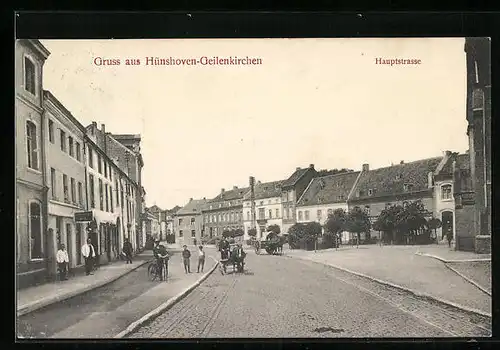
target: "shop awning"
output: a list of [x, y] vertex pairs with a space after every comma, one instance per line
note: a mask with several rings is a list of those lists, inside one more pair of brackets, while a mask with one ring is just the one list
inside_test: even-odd
[[116, 224], [119, 214], [117, 213], [110, 213], [97, 210], [94, 209], [93, 212], [94, 219], [95, 219], [97, 224], [103, 223]]

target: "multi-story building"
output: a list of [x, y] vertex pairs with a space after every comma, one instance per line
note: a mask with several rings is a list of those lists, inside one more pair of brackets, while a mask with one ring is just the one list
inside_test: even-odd
[[190, 198], [189, 202], [185, 206], [178, 210], [174, 217], [173, 228], [175, 233], [176, 243], [183, 245], [191, 245], [199, 242], [201, 243], [202, 232], [203, 228], [203, 221], [202, 210], [208, 201], [205, 198], [197, 200]]
[[239, 188], [233, 185], [233, 189], [226, 191], [223, 187], [219, 195], [207, 202], [203, 210], [203, 219], [204, 223], [203, 232], [203, 236], [209, 238], [217, 237], [222, 235], [223, 231], [228, 230], [243, 229], [243, 197], [249, 190], [249, 188]]
[[[347, 201], [361, 174], [359, 171], [342, 173], [320, 177], [313, 179], [297, 202], [296, 208], [297, 212], [296, 216], [298, 223], [312, 222], [316, 221], [323, 226], [328, 219], [328, 215], [332, 214], [337, 209], [349, 210]], [[348, 232], [342, 233], [342, 240], [347, 241], [351, 238]]]
[[175, 207], [169, 210], [165, 210], [161, 212], [161, 217], [160, 228], [162, 237], [162, 241], [167, 239], [167, 235], [172, 235], [174, 231], [173, 227], [174, 217], [176, 213], [179, 209], [182, 209], [178, 206], [175, 206]]
[[491, 127], [491, 40], [487, 38], [466, 38], [465, 43], [467, 82], [467, 108], [466, 115], [468, 123], [468, 127], [470, 166], [474, 195], [474, 217], [475, 251], [489, 253], [491, 248]]
[[[370, 170], [368, 164], [364, 164], [359, 178], [348, 200], [349, 209], [356, 206], [362, 208], [369, 216], [373, 223], [383, 210], [388, 206], [396, 204], [404, 206], [410, 201], [421, 200], [427, 211], [427, 216], [432, 217], [434, 209], [433, 188], [433, 174], [436, 170], [442, 161], [444, 157], [435, 157], [406, 163], [402, 161], [401, 163], [396, 165]], [[369, 236], [378, 238], [378, 232], [372, 230]]]
[[55, 257], [59, 245], [64, 243], [68, 252], [70, 269], [82, 265], [81, 247], [86, 239], [86, 226], [80, 222], [75, 222], [75, 213], [86, 210], [86, 181], [85, 177], [86, 169], [84, 148], [85, 144], [85, 128], [56, 98], [50, 91], [44, 91], [44, 105], [46, 116], [44, 127], [47, 132], [43, 141], [45, 145], [46, 155], [46, 182], [49, 188], [48, 203], [48, 232], [47, 236], [50, 260], [49, 274], [54, 275], [56, 271], [56, 264]]
[[43, 108], [43, 90], [42, 79], [44, 62], [51, 53], [37, 40], [17, 40], [15, 44], [15, 88], [16, 92], [15, 105], [15, 122], [16, 200], [16, 272], [18, 285], [27, 285], [46, 277], [48, 258], [50, 253], [46, 236], [47, 230], [47, 215], [48, 207], [46, 175], [45, 145], [43, 141], [45, 133], [44, 127], [46, 123]]
[[250, 190], [245, 194], [243, 200], [243, 215], [244, 237], [245, 241], [251, 237], [248, 234], [249, 229], [254, 228], [256, 229], [258, 239], [265, 239], [266, 237], [267, 227], [271, 225], [278, 225], [282, 229], [283, 224], [282, 220], [283, 210], [281, 200], [281, 185], [282, 181], [276, 181], [263, 183], [257, 181], [254, 186], [255, 218], [255, 222], [253, 222], [252, 213], [252, 200]]
[[297, 167], [295, 172], [287, 179], [281, 183], [281, 193], [283, 212], [283, 217], [282, 221], [283, 223], [282, 232], [284, 233], [288, 232], [288, 229], [296, 223], [296, 203], [312, 179], [318, 175], [314, 168], [314, 164], [310, 164], [309, 168], [303, 168]]
[[146, 234], [156, 239], [161, 239], [160, 222], [162, 209], [155, 205], [145, 209], [146, 223]]

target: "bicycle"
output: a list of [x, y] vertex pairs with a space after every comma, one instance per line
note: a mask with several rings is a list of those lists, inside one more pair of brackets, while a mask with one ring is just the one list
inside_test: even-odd
[[158, 264], [156, 260], [151, 261], [151, 262], [148, 267], [148, 275], [151, 280], [154, 281], [158, 278], [160, 280], [166, 281], [168, 276], [168, 267], [167, 260], [169, 259], [162, 259], [163, 267], [161, 270], [161, 273], [160, 273]]

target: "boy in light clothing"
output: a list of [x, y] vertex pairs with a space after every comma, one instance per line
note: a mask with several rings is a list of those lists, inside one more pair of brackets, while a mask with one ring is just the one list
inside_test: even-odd
[[200, 266], [201, 268], [201, 272], [203, 272], [205, 260], [205, 253], [202, 245], [200, 245], [198, 251], [198, 266], [197, 271], [199, 274], [200, 270]]
[[60, 280], [67, 280], [67, 266], [69, 262], [69, 259], [67, 251], [65, 249], [65, 245], [61, 243], [59, 250], [57, 251], [56, 258], [57, 263], [60, 276]]

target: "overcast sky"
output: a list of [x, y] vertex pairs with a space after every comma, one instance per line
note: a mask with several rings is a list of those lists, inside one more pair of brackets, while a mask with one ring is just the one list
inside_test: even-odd
[[[215, 197], [223, 187], [229, 189], [234, 185], [247, 186], [250, 174], [263, 182], [285, 179], [299, 166], [304, 167], [313, 163], [317, 169], [346, 168], [360, 170], [362, 163], [368, 163], [373, 168], [440, 155], [446, 150], [463, 152], [467, 149], [465, 97], [466, 88], [464, 39], [271, 39], [237, 40], [141, 40], [71, 41], [41, 40], [51, 53], [44, 66], [44, 88], [50, 90], [83, 125], [106, 123], [106, 131], [114, 133], [141, 133], [144, 161], [143, 183], [147, 192], [146, 203], [166, 208], [185, 204], [190, 198]], [[145, 57], [197, 58], [229, 55], [262, 59], [262, 65], [232, 66], [145, 66]], [[375, 58], [396, 58], [421, 59], [421, 65], [376, 65]], [[121, 66], [95, 66], [95, 57], [121, 60]], [[143, 64], [139, 66], [124, 66], [125, 58], [139, 58]]]

